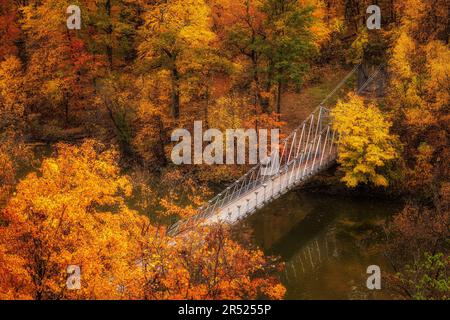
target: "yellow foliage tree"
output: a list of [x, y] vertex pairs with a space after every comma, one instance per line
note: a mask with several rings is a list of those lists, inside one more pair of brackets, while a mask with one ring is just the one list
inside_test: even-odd
[[178, 119], [180, 115], [181, 83], [181, 79], [186, 70], [190, 68], [194, 65], [198, 65], [198, 59], [203, 51], [209, 50], [209, 45], [215, 36], [211, 29], [211, 10], [204, 0], [173, 0], [175, 1], [163, 2], [151, 7], [144, 17], [145, 22], [139, 33], [143, 40], [138, 48], [139, 53], [144, 63], [150, 64], [151, 69], [159, 69], [166, 70], [170, 73], [171, 99], [171, 110], [173, 118]]
[[397, 157], [396, 144], [396, 137], [390, 134], [391, 123], [387, 121], [381, 112], [375, 105], [371, 104], [366, 106], [363, 99], [355, 95], [350, 95], [348, 101], [339, 101], [333, 110], [332, 115], [334, 119], [333, 126], [340, 136], [339, 141], [339, 156], [338, 161], [344, 174], [343, 181], [350, 187], [355, 187], [359, 184], [365, 184], [372, 183], [377, 186], [387, 186], [388, 182], [387, 178], [379, 173], [379, 169], [383, 167], [390, 161]]
[[[199, 230], [188, 237], [182, 236], [176, 239], [166, 237], [164, 228], [155, 228], [147, 217], [129, 209], [124, 199], [132, 194], [129, 178], [120, 175], [116, 152], [104, 150], [104, 146], [90, 140], [77, 147], [59, 144], [57, 157], [44, 160], [38, 173], [32, 173], [19, 183], [16, 194], [0, 214], [0, 299], [204, 299], [247, 298], [252, 299], [260, 297], [282, 298], [285, 289], [271, 272], [278, 264], [264, 257], [262, 251], [247, 249], [231, 240], [227, 231]], [[66, 283], [68, 279], [67, 269], [71, 264], [81, 268], [81, 290], [68, 290]]]
[[10, 56], [0, 63], [0, 129], [7, 126], [16, 125], [24, 120], [23, 119], [26, 101], [26, 95], [24, 91], [24, 78], [22, 72], [22, 66], [20, 60], [14, 56]]
[[[131, 194], [131, 187], [128, 179], [119, 175], [119, 169], [115, 164], [116, 152], [106, 151], [97, 155], [96, 148], [102, 147], [89, 140], [77, 149], [64, 145], [58, 146], [58, 157], [45, 160], [38, 174], [32, 173], [17, 186], [16, 194], [9, 202], [1, 217], [7, 224], [1, 228], [0, 244], [8, 249], [6, 256], [21, 261], [27, 275], [21, 280], [26, 282], [15, 297], [24, 297], [36, 299], [91, 298], [99, 297], [108, 298], [120, 297], [117, 286], [125, 283], [137, 268], [131, 257], [135, 252], [129, 239], [134, 233], [132, 226], [143, 218], [131, 211], [125, 206], [123, 196]], [[70, 265], [79, 265], [83, 273], [83, 286], [79, 292], [67, 291], [65, 281], [67, 277], [66, 269]]]
[[29, 148], [24, 144], [21, 129], [23, 129], [25, 122], [25, 107], [27, 102], [27, 98], [24, 89], [24, 79], [20, 60], [14, 56], [10, 56], [0, 63], [0, 207], [9, 195], [15, 184], [18, 171], [31, 159], [31, 154]]
[[414, 0], [414, 6], [406, 3], [398, 5], [405, 8], [405, 13], [402, 17], [400, 27], [394, 31], [394, 42], [391, 50], [392, 54], [389, 63], [391, 73], [387, 106], [392, 110], [396, 130], [401, 133], [401, 138], [405, 145], [406, 170], [405, 189], [411, 192], [415, 191], [419, 194], [430, 196], [432, 190], [440, 190], [439, 182], [448, 178], [448, 161], [449, 155], [448, 130], [450, 118], [448, 111], [450, 100], [449, 80], [450, 76], [450, 51], [448, 47], [448, 35], [445, 31], [448, 19], [448, 10], [441, 9], [446, 5], [445, 1], [439, 0], [428, 1]]
[[30, 3], [21, 7], [21, 25], [27, 40], [26, 49], [28, 53], [26, 73], [26, 88], [30, 93], [30, 102], [36, 113], [41, 108], [46, 105], [51, 107], [51, 113], [54, 119], [58, 112], [68, 125], [73, 110], [75, 114], [81, 109], [91, 105], [87, 102], [92, 96], [92, 84], [93, 76], [90, 72], [100, 66], [94, 64], [93, 57], [88, 51], [84, 41], [79, 38], [80, 33], [73, 30], [68, 30], [66, 22], [68, 16], [66, 12], [68, 7], [74, 3], [64, 0], [43, 0], [38, 4]]

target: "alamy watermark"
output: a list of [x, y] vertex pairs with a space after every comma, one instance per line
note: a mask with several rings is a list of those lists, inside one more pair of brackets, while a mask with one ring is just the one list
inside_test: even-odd
[[[215, 129], [209, 129], [203, 132], [203, 125], [202, 121], [194, 121], [194, 134], [185, 129], [176, 129], [172, 134], [171, 138], [172, 142], [178, 142], [172, 150], [171, 154], [171, 158], [174, 164], [179, 165], [203, 164], [212, 165], [242, 165], [249, 164], [254, 165], [260, 163], [267, 167], [266, 174], [271, 176], [277, 172], [279, 161], [279, 150], [278, 150], [280, 130], [275, 128], [270, 130], [264, 129], [257, 130], [255, 129], [227, 129], [224, 134], [221, 130]], [[269, 149], [269, 131], [270, 133], [270, 143], [271, 147]]]
[[371, 5], [367, 8], [366, 12], [367, 14], [371, 14], [367, 20], [366, 26], [367, 25], [368, 30], [377, 30], [381, 29], [381, 8], [377, 5]]
[[81, 10], [79, 6], [75, 5], [71, 5], [67, 8], [66, 13], [71, 15], [67, 18], [66, 24], [68, 29], [71, 30], [80, 30], [81, 28]]
[[68, 290], [80, 290], [81, 288], [81, 268], [77, 265], [72, 265], [68, 266], [67, 271], [68, 276], [66, 282], [66, 286]]
[[376, 265], [372, 265], [367, 268], [367, 274], [371, 274], [370, 275], [367, 280], [366, 285], [369, 290], [381, 290], [381, 268]]

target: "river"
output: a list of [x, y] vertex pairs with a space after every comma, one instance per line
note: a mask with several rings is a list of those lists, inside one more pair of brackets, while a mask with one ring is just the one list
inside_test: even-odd
[[383, 242], [380, 231], [385, 220], [401, 209], [401, 202], [376, 199], [334, 196], [293, 191], [274, 202], [247, 219], [243, 225], [252, 231], [255, 243], [268, 254], [279, 256], [285, 263], [285, 270], [279, 275], [287, 290], [286, 299], [389, 299], [389, 294], [384, 290], [369, 290], [366, 285], [368, 265], [379, 265], [382, 272], [389, 270], [389, 265], [384, 257], [376, 247]]

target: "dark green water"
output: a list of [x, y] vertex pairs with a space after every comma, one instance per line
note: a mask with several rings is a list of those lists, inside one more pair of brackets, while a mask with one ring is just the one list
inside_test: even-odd
[[287, 290], [286, 299], [389, 299], [389, 294], [384, 290], [372, 291], [367, 288], [366, 283], [368, 276], [366, 272], [369, 265], [377, 265], [381, 267], [382, 274], [389, 269], [387, 262], [377, 246], [384, 241], [380, 234], [383, 222], [402, 207], [398, 201], [331, 196], [299, 192], [297, 191], [286, 195], [251, 217], [245, 223], [253, 232], [256, 243], [268, 254], [279, 255], [286, 264], [285, 270], [279, 275]]

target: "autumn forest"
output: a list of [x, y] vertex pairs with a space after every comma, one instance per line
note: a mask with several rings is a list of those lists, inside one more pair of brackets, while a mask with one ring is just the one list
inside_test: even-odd
[[[175, 129], [193, 130], [195, 121], [201, 121], [203, 129], [279, 129], [282, 141], [326, 99], [338, 141], [336, 162], [289, 193], [293, 195], [306, 191], [341, 202], [359, 201], [397, 203], [396, 209], [371, 225], [344, 223], [350, 235], [365, 247], [360, 250], [382, 258], [382, 298], [403, 300], [450, 300], [450, 113], [449, 3], [445, 0], [29, 0], [0, 0], [0, 300], [239, 300], [308, 298], [301, 280], [294, 281], [284, 252], [260, 244], [248, 223], [199, 225], [176, 237], [166, 231], [175, 223], [197, 215], [198, 209], [249, 171], [251, 164], [201, 164], [175, 165], [171, 156], [175, 143], [171, 137]], [[274, 217], [266, 228], [276, 228], [279, 217], [291, 211], [266, 204]], [[299, 235], [291, 225], [274, 243]], [[380, 26], [371, 27], [371, 15], [379, 14]], [[81, 271], [81, 282], [68, 280]], [[315, 269], [319, 268], [309, 255], [308, 261]], [[380, 12], [366, 10], [373, 4]], [[78, 18], [81, 25], [69, 27]], [[324, 253], [317, 254], [323, 264]]]

